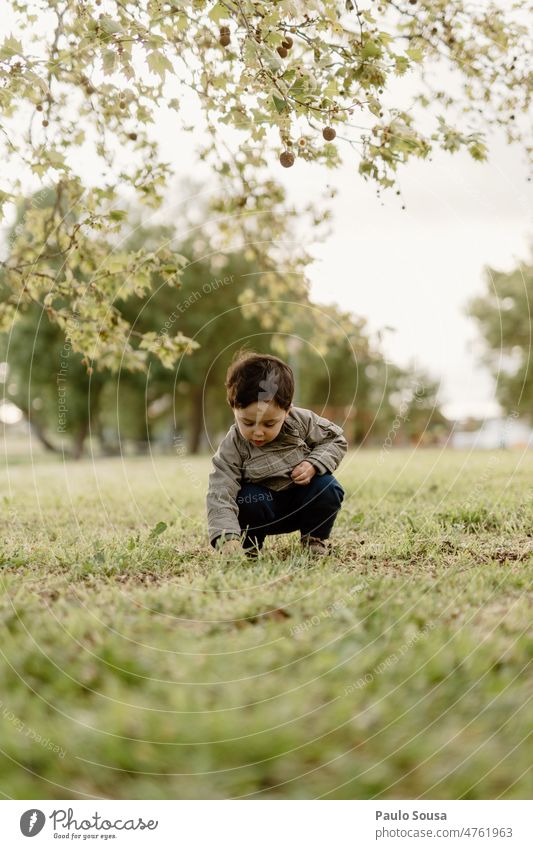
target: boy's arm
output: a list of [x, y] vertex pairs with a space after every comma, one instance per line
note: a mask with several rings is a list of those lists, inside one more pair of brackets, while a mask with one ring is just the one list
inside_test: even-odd
[[309, 410], [302, 410], [302, 420], [306, 428], [304, 436], [305, 443], [313, 450], [304, 458], [314, 466], [319, 474], [331, 473], [337, 468], [345, 454], [348, 446], [341, 427]]
[[240, 539], [241, 531], [238, 519], [238, 506], [236, 501], [237, 495], [241, 487], [242, 461], [233, 433], [229, 433], [222, 442], [212, 460], [214, 468], [209, 477], [209, 483], [206, 501], [209, 539], [211, 544], [215, 547], [219, 537], [224, 535], [225, 539]]

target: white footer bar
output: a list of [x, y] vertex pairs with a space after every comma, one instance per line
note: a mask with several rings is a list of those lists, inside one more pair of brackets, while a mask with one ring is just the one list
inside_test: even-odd
[[531, 801], [367, 801], [259, 800], [175, 801], [170, 800], [20, 801], [0, 801], [2, 831], [1, 845], [7, 847], [47, 847], [68, 844], [126, 847], [183, 847], [187, 849], [307, 849], [354, 849], [406, 847], [410, 849], [433, 849], [453, 847], [476, 847], [480, 849], [531, 849], [533, 845], [533, 805]]

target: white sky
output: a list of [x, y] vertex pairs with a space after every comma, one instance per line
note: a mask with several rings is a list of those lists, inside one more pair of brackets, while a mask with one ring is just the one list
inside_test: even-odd
[[[451, 417], [496, 415], [499, 409], [494, 399], [494, 381], [479, 365], [479, 336], [475, 323], [464, 315], [464, 306], [471, 297], [484, 291], [484, 265], [506, 271], [530, 256], [529, 246], [533, 236], [532, 217], [533, 183], [527, 182], [527, 170], [521, 152], [495, 139], [488, 163], [476, 163], [466, 154], [437, 154], [431, 162], [417, 162], [407, 166], [400, 177], [406, 211], [394, 194], [384, 195], [384, 206], [376, 196], [375, 189], [361, 180], [355, 164], [345, 164], [339, 173], [313, 173], [313, 188], [325, 182], [340, 187], [334, 206], [335, 218], [332, 236], [313, 253], [318, 258], [311, 271], [313, 297], [322, 302], [333, 301], [367, 318], [373, 330], [388, 324], [397, 330], [384, 336], [386, 355], [403, 366], [410, 361], [430, 370], [434, 377], [441, 380], [441, 399], [445, 413]], [[297, 195], [309, 177], [309, 167], [305, 164], [292, 184]]]

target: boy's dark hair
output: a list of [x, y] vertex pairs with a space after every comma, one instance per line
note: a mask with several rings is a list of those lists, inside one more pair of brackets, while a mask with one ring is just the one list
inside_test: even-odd
[[286, 410], [290, 408], [294, 394], [294, 376], [291, 368], [283, 360], [271, 355], [239, 351], [234, 357], [227, 371], [225, 384], [227, 391], [227, 401], [232, 408], [244, 408], [259, 401], [274, 401], [281, 409]]

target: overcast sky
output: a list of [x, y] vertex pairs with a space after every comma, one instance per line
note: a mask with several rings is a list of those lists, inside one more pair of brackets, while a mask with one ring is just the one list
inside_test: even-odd
[[[340, 192], [334, 202], [335, 217], [332, 236], [313, 253], [318, 259], [310, 271], [313, 296], [321, 302], [334, 301], [366, 317], [374, 330], [388, 324], [396, 329], [385, 337], [386, 354], [401, 365], [413, 360], [441, 380], [441, 397], [446, 415], [457, 417], [468, 415], [488, 416], [499, 412], [494, 399], [494, 382], [479, 364], [479, 336], [475, 323], [464, 315], [464, 306], [471, 297], [484, 291], [484, 265], [507, 271], [529, 257], [533, 234], [532, 217], [533, 183], [527, 181], [528, 172], [521, 151], [495, 140], [488, 163], [477, 163], [466, 154], [435, 154], [432, 162], [416, 162], [407, 166], [400, 176], [406, 211], [394, 194], [384, 195], [384, 207], [376, 196], [375, 189], [361, 180], [355, 164], [346, 163], [336, 176], [328, 171], [312, 178], [314, 188], [322, 182], [336, 185]], [[297, 194], [305, 190], [307, 164], [295, 174], [291, 189]]]

